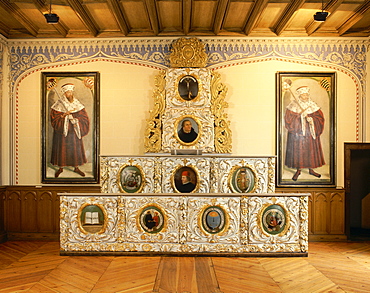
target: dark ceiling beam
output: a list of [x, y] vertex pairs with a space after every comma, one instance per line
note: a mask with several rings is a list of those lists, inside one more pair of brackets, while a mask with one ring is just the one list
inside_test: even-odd
[[122, 9], [120, 5], [119, 0], [107, 0], [108, 5], [111, 12], [115, 18], [116, 21], [119, 27], [121, 32], [126, 36], [128, 35], [130, 30], [125, 17]]
[[17, 6], [17, 5], [6, 0], [0, 0], [0, 6], [16, 19], [32, 36], [36, 37], [38, 33], [38, 27], [34, 26], [30, 20], [25, 16]]
[[184, 35], [188, 35], [190, 31], [191, 25], [191, 20], [192, 4], [192, 0], [183, 0], [182, 3], [182, 27], [184, 34]]
[[158, 35], [159, 33], [159, 22], [157, 9], [156, 5], [156, 1], [152, 0], [144, 0], [145, 5], [147, 9], [151, 26], [153, 31], [155, 35]]
[[252, 31], [254, 28], [257, 21], [258, 20], [265, 9], [269, 1], [270, 0], [256, 0], [253, 4], [253, 5], [250, 11], [245, 24], [243, 30], [246, 35], [249, 35]]
[[370, 8], [370, 0], [366, 0], [363, 4], [356, 9], [353, 15], [349, 18], [348, 18], [346, 22], [341, 25], [338, 29], [339, 35], [343, 35], [354, 25], [359, 21], [361, 20], [363, 16]]
[[215, 35], [218, 35], [220, 32], [222, 28], [224, 20], [228, 10], [230, 2], [230, 0], [219, 0], [218, 3], [214, 19], [213, 27], [213, 31]]
[[4, 37], [8, 38], [9, 36], [9, 34], [10, 28], [5, 25], [5, 24], [0, 21], [0, 35], [1, 33]]
[[[33, 2], [36, 7], [43, 15], [50, 12], [50, 6], [43, 0], [33, 0]], [[63, 22], [62, 20], [59, 20], [57, 24], [53, 24], [53, 27], [64, 37], [66, 37], [68, 33], [69, 29]]]
[[69, 5], [74, 11], [80, 19], [85, 26], [93, 36], [97, 36], [99, 32], [98, 25], [94, 22], [92, 17], [88, 11], [84, 6], [79, 0], [66, 0]]
[[285, 29], [289, 24], [289, 23], [293, 16], [302, 6], [305, 2], [305, 0], [294, 0], [290, 2], [286, 8], [277, 22], [274, 29], [275, 34], [279, 36]]

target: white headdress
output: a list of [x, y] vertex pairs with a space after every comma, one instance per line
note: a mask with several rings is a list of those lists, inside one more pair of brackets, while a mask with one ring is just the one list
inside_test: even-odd
[[70, 83], [68, 83], [64, 85], [61, 87], [61, 92], [64, 93], [68, 91], [74, 91], [74, 86], [75, 88], [74, 84]]
[[296, 89], [296, 93], [299, 95], [306, 93], [309, 93], [310, 90], [308, 86], [302, 86]]

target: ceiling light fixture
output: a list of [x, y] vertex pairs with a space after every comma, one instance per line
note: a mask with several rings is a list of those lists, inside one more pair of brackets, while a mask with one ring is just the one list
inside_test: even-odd
[[328, 12], [324, 11], [324, 4], [323, 0], [322, 1], [322, 11], [319, 11], [314, 14], [314, 20], [320, 22], [324, 22], [326, 19], [328, 15]]
[[44, 14], [46, 20], [48, 24], [57, 24], [59, 20], [59, 16], [56, 14], [51, 12], [51, 0], [50, 1], [50, 8], [49, 12], [50, 13]]

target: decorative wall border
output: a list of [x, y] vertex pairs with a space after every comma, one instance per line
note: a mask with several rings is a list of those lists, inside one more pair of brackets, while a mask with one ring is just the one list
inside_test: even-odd
[[[356, 141], [364, 141], [364, 122], [365, 108], [363, 103], [366, 99], [366, 58], [370, 45], [370, 40], [366, 38], [351, 39], [295, 38], [264, 39], [254, 38], [237, 39], [227, 38], [201, 38], [205, 45], [208, 58], [207, 67], [212, 70], [249, 63], [275, 60], [322, 67], [340, 71], [351, 77], [356, 86]], [[143, 39], [106, 39], [92, 40], [88, 39], [76, 40], [44, 40], [32, 41], [18, 40], [4, 41], [9, 55], [2, 58], [8, 58], [9, 70], [9, 94], [13, 102], [11, 110], [14, 121], [11, 131], [11, 140], [15, 150], [11, 160], [16, 163], [18, 150], [17, 144], [18, 138], [18, 88], [22, 80], [27, 76], [38, 71], [64, 66], [100, 61], [124, 63], [161, 69], [169, 68], [169, 55], [172, 43], [176, 38], [165, 38], [161, 39], [145, 38]], [[13, 165], [11, 174], [15, 174], [15, 184], [17, 184], [17, 165]]]

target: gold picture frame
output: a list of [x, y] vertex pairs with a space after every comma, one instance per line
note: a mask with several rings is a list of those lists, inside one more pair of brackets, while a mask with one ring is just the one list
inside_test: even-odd
[[[202, 126], [198, 118], [193, 115], [182, 115], [176, 119], [174, 126], [174, 136], [178, 142], [182, 145], [187, 146], [192, 146], [196, 144], [199, 140], [202, 135]], [[184, 123], [186, 123], [186, 121], [190, 121], [190, 122], [192, 129], [190, 133], [185, 133], [184, 128]], [[195, 136], [196, 133], [196, 138]]]
[[145, 174], [141, 166], [137, 165], [129, 164], [125, 164], [120, 167], [120, 168], [117, 174], [117, 180], [120, 191], [124, 193], [141, 193], [145, 185]]
[[[198, 191], [200, 184], [199, 172], [197, 170], [194, 166], [190, 165], [178, 165], [173, 171], [171, 177], [171, 182], [173, 190], [178, 193], [194, 193]], [[189, 178], [184, 179], [181, 177], [186, 176]]]

